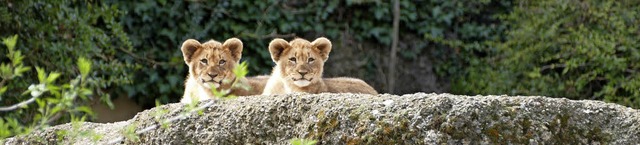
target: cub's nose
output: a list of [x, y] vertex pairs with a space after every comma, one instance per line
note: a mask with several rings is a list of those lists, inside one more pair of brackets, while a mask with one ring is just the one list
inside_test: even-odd
[[299, 70], [298, 72], [301, 76], [305, 77], [303, 76], [309, 72], [306, 70]]
[[219, 74], [215, 73], [208, 73], [206, 74], [212, 78], [214, 78]]

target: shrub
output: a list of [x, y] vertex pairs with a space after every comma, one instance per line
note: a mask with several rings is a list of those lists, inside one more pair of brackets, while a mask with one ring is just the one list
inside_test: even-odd
[[[91, 62], [84, 58], [77, 59], [77, 68], [80, 73], [77, 77], [63, 84], [59, 84], [58, 81], [62, 74], [57, 72], [46, 73], [41, 67], [36, 67], [38, 83], [31, 82], [29, 88], [16, 88], [11, 85], [25, 79], [24, 74], [30, 71], [31, 67], [25, 66], [22, 62], [25, 57], [20, 51], [15, 49], [18, 36], [6, 38], [3, 42], [8, 50], [6, 57], [12, 63], [2, 63], [0, 66], [0, 76], [2, 80], [0, 84], [0, 101], [9, 102], [4, 100], [20, 98], [28, 98], [18, 103], [0, 107], [2, 116], [0, 119], [0, 139], [20, 134], [28, 133], [33, 130], [47, 127], [51, 124], [70, 121], [83, 121], [88, 116], [93, 115], [91, 109], [84, 104], [88, 100], [88, 96], [92, 95], [92, 91], [87, 88], [87, 84], [94, 82], [88, 75], [91, 69]], [[21, 89], [23, 95], [7, 97], [6, 93], [9, 88], [14, 89]]]
[[35, 96], [39, 96], [35, 102], [8, 112], [0, 112], [4, 121], [2, 131], [2, 138], [25, 132], [30, 129], [69, 122], [74, 116], [79, 120], [92, 111], [86, 106], [90, 100], [100, 100], [110, 105], [109, 94], [112, 86], [132, 82], [130, 73], [136, 66], [132, 58], [127, 56], [123, 51], [130, 51], [131, 47], [125, 34], [118, 20], [120, 12], [117, 8], [94, 1], [78, 1], [72, 0], [50, 1], [14, 1], [0, 0], [0, 33], [0, 37], [5, 38], [16, 34], [20, 37], [14, 40], [20, 43], [9, 43], [12, 45], [0, 46], [0, 53], [9, 55], [0, 55], [2, 63], [2, 82], [0, 100], [0, 106], [9, 106], [28, 100]]
[[505, 41], [492, 41], [497, 50], [491, 53], [491, 57], [484, 61], [488, 66], [482, 64], [476, 65], [467, 71], [473, 72], [468, 74], [465, 79], [457, 80], [458, 92], [467, 93], [525, 95], [539, 95], [577, 99], [595, 99], [618, 103], [636, 108], [640, 107], [640, 62], [640, 47], [639, 42], [640, 38], [638, 26], [640, 17], [639, 12], [640, 2], [634, 1], [586, 1], [564, 0], [543, 0], [539, 1], [518, 1], [511, 13], [500, 17], [509, 27], [505, 34]]

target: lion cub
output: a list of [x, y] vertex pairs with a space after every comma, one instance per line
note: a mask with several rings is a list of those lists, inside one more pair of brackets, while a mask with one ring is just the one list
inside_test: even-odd
[[189, 39], [183, 42], [181, 49], [185, 63], [189, 66], [189, 74], [186, 79], [185, 84], [185, 89], [183, 97], [181, 100], [182, 103], [191, 103], [192, 99], [198, 99], [198, 101], [213, 98], [211, 87], [218, 89], [216, 90], [226, 89], [230, 89], [230, 93], [239, 96], [257, 95], [261, 94], [267, 80], [266, 77], [262, 76], [251, 78], [244, 78], [236, 81], [246, 85], [247, 85], [252, 89], [246, 90], [239, 88], [231, 87], [233, 82], [235, 82], [236, 77], [232, 70], [238, 65], [241, 58], [243, 47], [242, 41], [236, 38], [230, 38], [222, 44], [214, 40], [211, 40], [201, 44], [201, 43], [193, 39]]
[[270, 42], [269, 49], [272, 59], [276, 64], [262, 94], [264, 95], [279, 94], [283, 94], [296, 92], [319, 93], [325, 92], [334, 93], [355, 93], [378, 94], [373, 88], [363, 81], [359, 79], [342, 77], [338, 78], [322, 78], [323, 68], [325, 62], [332, 48], [332, 44], [328, 39], [321, 37], [311, 42], [298, 38], [288, 42], [282, 39], [275, 39]]

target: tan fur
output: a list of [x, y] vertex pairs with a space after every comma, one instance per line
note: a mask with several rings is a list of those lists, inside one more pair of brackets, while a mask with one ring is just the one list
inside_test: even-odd
[[362, 80], [354, 78], [343, 77], [339, 77], [337, 78], [324, 78], [323, 80], [327, 87], [327, 92], [334, 93], [353, 93], [372, 94], [376, 95], [378, 94], [376, 90], [372, 87]]
[[272, 40], [269, 46], [269, 50], [272, 58], [276, 64], [262, 94], [264, 95], [279, 94], [284, 94], [296, 92], [319, 93], [327, 92], [338, 93], [357, 93], [378, 94], [375, 90], [363, 81], [358, 79], [350, 78], [340, 78], [322, 79], [324, 63], [328, 60], [328, 55], [332, 49], [332, 45], [330, 41], [324, 37], [320, 37], [312, 42], [298, 38], [288, 42], [282, 39], [276, 39]]
[[237, 80], [238, 83], [247, 85], [252, 89], [246, 90], [239, 88], [231, 87], [236, 78], [235, 74], [232, 71], [239, 63], [241, 57], [243, 46], [242, 42], [236, 38], [230, 38], [222, 44], [214, 40], [208, 41], [202, 44], [196, 40], [190, 39], [183, 42], [181, 49], [185, 63], [189, 66], [189, 74], [186, 79], [185, 84], [185, 91], [181, 103], [191, 103], [192, 99], [203, 100], [213, 98], [213, 95], [210, 89], [214, 86], [218, 91], [225, 90], [230, 90], [230, 94], [239, 96], [258, 95], [262, 93], [266, 80], [262, 78], [249, 77]]

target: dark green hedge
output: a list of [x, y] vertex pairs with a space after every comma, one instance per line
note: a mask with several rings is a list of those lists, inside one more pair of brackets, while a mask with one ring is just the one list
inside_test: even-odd
[[[203, 41], [210, 39], [222, 40], [231, 37], [237, 37], [243, 40], [245, 47], [242, 60], [248, 61], [250, 66], [250, 75], [268, 74], [273, 64], [266, 48], [269, 41], [276, 37], [290, 39], [297, 37], [312, 39], [321, 36], [329, 37], [334, 42], [334, 52], [347, 49], [358, 49], [344, 44], [348, 42], [376, 46], [365, 50], [371, 52], [379, 52], [385, 56], [390, 46], [392, 25], [391, 2], [383, 1], [344, 1], [340, 0], [320, 1], [258, 1], [244, 0], [222, 1], [161, 1], [148, 0], [133, 2], [110, 2], [128, 13], [121, 20], [137, 54], [141, 58], [138, 62], [144, 65], [143, 70], [136, 73], [135, 85], [124, 88], [130, 96], [138, 96], [140, 102], [150, 102], [157, 97], [165, 103], [175, 101], [182, 92], [182, 81], [187, 73], [186, 66], [182, 61], [179, 49], [181, 42], [189, 38], [193, 38]], [[478, 43], [499, 38], [498, 33], [503, 29], [492, 14], [507, 11], [508, 2], [483, 1], [471, 1], [465, 2], [432, 0], [434, 1], [401, 1], [401, 38], [418, 37], [411, 40], [401, 40], [403, 44], [423, 42], [427, 40], [444, 39], [454, 41], [467, 47], [451, 48], [443, 42], [437, 42], [414, 49], [407, 48], [399, 53], [401, 60], [414, 61], [419, 57], [434, 58], [438, 75], [444, 77], [458, 74], [468, 62], [474, 59], [474, 55], [484, 52]], [[384, 78], [383, 73], [371, 73], [381, 69], [386, 70], [386, 66], [374, 62], [386, 62], [387, 57], [355, 56], [366, 63], [356, 70], [359, 76], [384, 93], [384, 82], [374, 78]], [[331, 60], [331, 64], [341, 60]], [[350, 74], [332, 74], [337, 76]]]

